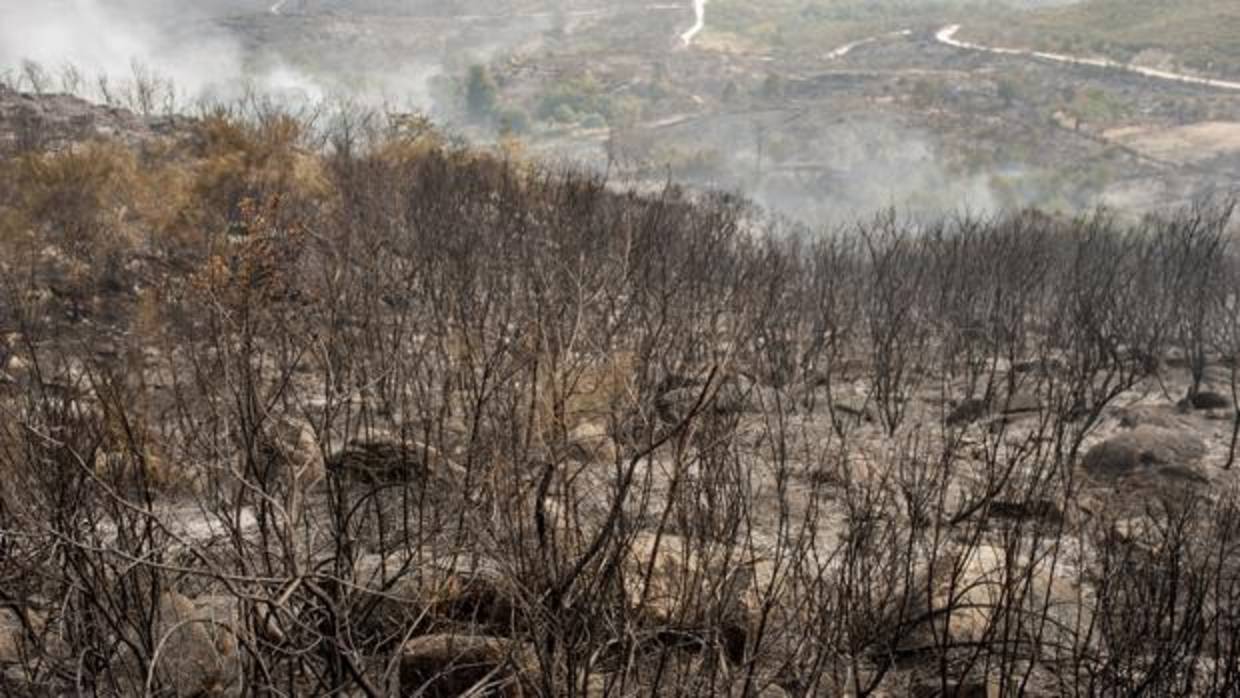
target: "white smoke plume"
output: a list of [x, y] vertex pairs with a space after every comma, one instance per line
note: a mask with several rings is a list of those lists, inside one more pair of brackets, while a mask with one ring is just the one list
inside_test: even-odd
[[694, 0], [695, 24], [681, 36], [681, 40], [686, 47], [690, 45], [694, 39], [705, 27], [705, 8], [708, 0]]
[[114, 83], [131, 76], [137, 64], [153, 68], [183, 90], [196, 93], [204, 90], [212, 80], [209, 76], [234, 75], [240, 71], [239, 52], [234, 44], [221, 36], [197, 36], [194, 41], [184, 41], [160, 31], [143, 17], [130, 15], [127, 10], [95, 0], [48, 0], [44, 2], [25, 2], [21, 0], [0, 0], [0, 66], [10, 69], [25, 62], [33, 62], [54, 73], [72, 65], [91, 79], [103, 76]]
[[[34, 63], [51, 78], [46, 90], [73, 91], [92, 99], [108, 98], [102, 91], [126, 92], [138, 80], [155, 80], [168, 89], [179, 103], [231, 97], [245, 84], [263, 93], [308, 100], [321, 99], [325, 93], [323, 87], [289, 66], [270, 60], [260, 67], [253, 66], [239, 40], [213, 23], [211, 3], [172, 2], [148, 0], [46, 0], [39, 2], [0, 0], [0, 71], [16, 72]], [[219, 12], [236, 11], [235, 3], [217, 0]], [[78, 75], [75, 87], [65, 84], [64, 75]]]
[[462, 16], [443, 33], [429, 38], [423, 34], [404, 35], [382, 26], [382, 18], [393, 12], [404, 21], [444, 4], [441, 0], [77, 0], [0, 0], [0, 81], [28, 91], [70, 92], [91, 100], [133, 107], [138, 84], [158, 83], [160, 93], [152, 108], [158, 111], [191, 111], [200, 103], [232, 102], [252, 96], [296, 107], [309, 107], [325, 101], [435, 113], [441, 102], [453, 99], [441, 76], [463, 74], [465, 65], [482, 62], [545, 33], [552, 25], [553, 13], [529, 13], [518, 16]]

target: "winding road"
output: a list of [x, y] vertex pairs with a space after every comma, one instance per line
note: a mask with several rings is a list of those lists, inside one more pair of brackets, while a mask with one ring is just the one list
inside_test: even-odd
[[886, 38], [911, 36], [914, 32], [909, 29], [906, 29], [875, 36], [869, 37], [851, 42], [841, 46], [827, 53], [827, 58], [832, 59], [839, 59], [845, 57], [854, 50], [862, 46], [877, 42]]
[[1001, 55], [1021, 56], [1072, 65], [1096, 67], [1123, 71], [1156, 79], [1223, 90], [1240, 91], [1240, 82], [1206, 78], [1139, 66], [1106, 59], [1076, 57], [1057, 53], [987, 46], [973, 43], [955, 38], [962, 25], [950, 25], [937, 32], [935, 38], [939, 43], [959, 49]]

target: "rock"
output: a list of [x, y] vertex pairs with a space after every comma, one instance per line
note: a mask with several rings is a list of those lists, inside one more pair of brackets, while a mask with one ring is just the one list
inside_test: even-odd
[[960, 426], [975, 422], [985, 417], [989, 410], [989, 405], [986, 400], [978, 398], [969, 398], [957, 404], [947, 418], [947, 425], [952, 426]]
[[458, 482], [465, 481], [464, 469], [454, 463], [434, 447], [412, 440], [402, 441], [394, 439], [379, 438], [366, 440], [353, 440], [327, 458], [326, 467], [334, 476], [361, 481], [372, 485], [395, 482], [422, 481], [436, 479]]
[[660, 419], [667, 423], [678, 423], [684, 418], [696, 402], [703, 388], [697, 387], [691, 388], [677, 388], [661, 394], [655, 399], [655, 406]]
[[30, 371], [30, 363], [24, 358], [17, 354], [11, 354], [8, 359], [5, 365], [0, 365], [0, 369], [3, 369], [15, 377], [23, 377]]
[[1174, 430], [1184, 430], [1192, 428], [1192, 419], [1184, 415], [1173, 407], [1168, 405], [1141, 405], [1116, 410], [1116, 415], [1119, 419], [1119, 426], [1130, 429], [1142, 426], [1151, 426]]
[[[534, 695], [529, 686], [537, 668], [537, 657], [531, 647], [508, 639], [477, 635], [438, 634], [411, 639], [402, 647], [399, 670], [401, 695], [428, 698], [447, 698], [465, 695], [475, 690], [480, 695], [514, 697]], [[484, 684], [489, 690], [480, 691]]]
[[[74, 143], [96, 139], [102, 136], [113, 136], [131, 145], [151, 140], [160, 135], [151, 127], [155, 120], [144, 118], [128, 110], [98, 105], [70, 95], [52, 94], [36, 95], [4, 90], [0, 95], [0, 143], [17, 140], [19, 133], [38, 134], [38, 146], [53, 149], [67, 148]], [[171, 123], [186, 126], [180, 117], [171, 117]]]
[[1019, 361], [1012, 364], [1011, 370], [1018, 375], [1032, 374], [1042, 376], [1054, 375], [1066, 371], [1067, 367], [1064, 361], [1055, 357], [1045, 357], [1041, 358]]
[[702, 577], [704, 573], [702, 561], [686, 539], [679, 536], [642, 533], [635, 537], [628, 547], [622, 564], [623, 588], [630, 607], [641, 610], [658, 622], [666, 623], [678, 618], [691, 600], [692, 592], [703, 583]]
[[[663, 697], [710, 696], [714, 698], [786, 698], [790, 694], [762, 672], [747, 677], [747, 668], [732, 668], [724, 664], [707, 665], [702, 655], [690, 652], [657, 652], [655, 656], [637, 657], [630, 670], [611, 673], [593, 673], [586, 678], [583, 691], [576, 693], [584, 698]], [[842, 692], [827, 689], [828, 679], [816, 677], [820, 692], [814, 695], [841, 696]]]
[[[1022, 629], [1027, 632], [1035, 626], [1028, 619], [1040, 617], [1044, 609], [1051, 619], [1044, 631], [1048, 641], [1057, 640], [1090, 617], [1082, 602], [1082, 595], [1070, 570], [1062, 566], [1052, 571], [1046, 563], [1031, 563], [1018, 557], [1010, 562], [1004, 549], [981, 544], [966, 552], [956, 574], [941, 569], [935, 584], [934, 610], [944, 615], [937, 620], [940, 630], [945, 627], [949, 638], [957, 643], [978, 643], [992, 640]], [[1004, 586], [1011, 580], [1016, 593], [1005, 593]], [[1009, 618], [1012, 625], [1005, 631], [1001, 625]]]
[[692, 387], [700, 387], [705, 383], [702, 379], [681, 374], [668, 374], [662, 378], [655, 388], [656, 395], [662, 395], [675, 390]]
[[936, 680], [915, 684], [910, 690], [909, 694], [910, 698], [999, 698], [1003, 693], [999, 684], [980, 681], [948, 682], [945, 691], [943, 684]]
[[699, 615], [712, 600], [711, 586], [721, 581], [715, 574], [723, 571], [717, 556], [681, 536], [643, 532], [637, 535], [628, 546], [622, 565], [623, 587], [630, 607], [641, 611], [656, 622], [678, 624]]
[[[892, 607], [875, 609], [880, 613], [869, 625], [876, 647], [885, 647], [889, 641], [902, 653], [911, 657], [932, 655], [943, 649], [945, 642], [954, 646], [981, 646], [991, 643], [1047, 643], [1057, 646], [1073, 645], [1077, 628], [1088, 627], [1093, 615], [1084, 600], [1088, 597], [1078, 584], [1079, 573], [1062, 562], [1053, 567], [1045, 557], [1032, 562], [1017, 553], [1009, 563], [1006, 549], [985, 545], [941, 549], [933, 561], [923, 560], [907, 581], [880, 582], [895, 585], [881, 590]], [[1047, 623], [1034, 621], [1046, 617]]]
[[1192, 360], [1183, 349], [1175, 348], [1167, 350], [1163, 357], [1163, 361], [1169, 368], [1178, 369], [1186, 369], [1190, 368], [1192, 364]]
[[735, 550], [717, 544], [697, 543], [677, 535], [644, 532], [637, 535], [627, 548], [620, 570], [623, 590], [629, 607], [652, 626], [692, 635], [700, 630], [710, 631], [719, 639], [726, 654], [733, 659], [743, 656], [752, 621], [757, 615], [750, 612], [759, 603], [754, 596], [756, 567], [754, 561], [742, 559]]
[[0, 666], [21, 663], [24, 653], [25, 633], [23, 625], [15, 612], [11, 608], [0, 609]]
[[1218, 392], [1209, 390], [1201, 390], [1190, 394], [1179, 404], [1186, 408], [1196, 410], [1206, 410], [1227, 409], [1231, 407], [1231, 402], [1230, 398]]
[[[235, 600], [225, 597], [208, 597], [192, 600], [176, 592], [166, 592], [160, 597], [158, 621], [155, 628], [155, 643], [160, 646], [157, 665], [164, 686], [176, 686], [176, 695], [213, 696], [233, 695], [239, 693], [241, 684], [241, 664], [236, 633], [242, 625], [236, 613]], [[134, 680], [139, 686], [146, 678], [135, 676]]]
[[[738, 414], [750, 409], [756, 387], [753, 381], [743, 376], [734, 376], [722, 380], [718, 386], [707, 392], [706, 400], [702, 408], [719, 415]], [[655, 405], [661, 419], [669, 423], [677, 423], [687, 416], [702, 394], [703, 386], [700, 382], [689, 386], [674, 388], [658, 394]]]
[[606, 424], [602, 422], [584, 422], [570, 431], [568, 435], [568, 441], [572, 457], [583, 462], [612, 464], [616, 461], [618, 454], [618, 448], [608, 432]]
[[308, 488], [322, 481], [326, 475], [326, 464], [313, 428], [309, 423], [304, 420], [293, 418], [280, 418], [273, 421], [268, 433], [269, 447], [280, 460], [281, 470], [280, 475], [288, 484], [296, 483], [303, 488]]
[[1200, 438], [1183, 430], [1175, 430], [1152, 426], [1141, 426], [1129, 431], [1120, 432], [1090, 449], [1085, 455], [1082, 462], [1086, 472], [1095, 478], [1106, 479], [1124, 478], [1136, 475], [1157, 475], [1161, 470], [1173, 475], [1197, 465], [1206, 452], [1206, 446]]
[[1019, 521], [1031, 521], [1048, 525], [1058, 525], [1064, 521], [1064, 513], [1057, 503], [1047, 499], [1034, 499], [1025, 501], [996, 500], [989, 505], [988, 514], [994, 518], [1007, 519]]
[[875, 421], [874, 413], [872, 408], [864, 398], [858, 398], [852, 399], [844, 398], [836, 401], [832, 406], [835, 412], [855, 419], [858, 423], [863, 422], [871, 423]]
[[498, 633], [510, 633], [523, 616], [519, 613], [522, 603], [516, 587], [501, 572], [496, 564], [485, 560], [453, 559], [414, 560], [404, 565], [396, 555], [386, 559], [376, 555], [363, 557], [355, 567], [355, 578], [359, 586], [376, 593], [378, 597], [370, 618], [371, 623], [385, 633], [400, 632], [419, 619], [460, 623]]
[[995, 408], [998, 413], [1006, 415], [1020, 415], [1040, 412], [1043, 406], [1040, 398], [1037, 394], [1019, 390], [997, 401]]

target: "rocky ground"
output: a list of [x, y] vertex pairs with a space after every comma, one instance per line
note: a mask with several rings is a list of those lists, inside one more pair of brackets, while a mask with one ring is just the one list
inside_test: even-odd
[[62, 148], [70, 144], [97, 139], [116, 139], [128, 145], [137, 145], [143, 141], [171, 135], [183, 129], [186, 119], [174, 116], [144, 118], [125, 108], [102, 106], [70, 95], [35, 95], [17, 92], [0, 84], [0, 148], [7, 150], [19, 148], [37, 150]]
[[0, 93], [0, 102], [56, 134], [4, 162], [0, 175], [4, 310], [0, 318], [0, 582], [0, 656], [7, 693], [233, 695], [264, 691], [352, 695], [1058, 695], [1076, 691], [1226, 694], [1240, 663], [1233, 643], [1239, 526], [1229, 459], [1235, 424], [1234, 259], [1227, 208], [1194, 210], [1133, 230], [1104, 217], [1075, 220], [1032, 214], [929, 230], [890, 219], [848, 234], [807, 239], [754, 233], [743, 204], [730, 197], [621, 194], [605, 182], [399, 134], [361, 154], [308, 151], [291, 121], [187, 121], [164, 148], [145, 148], [162, 123], [72, 100]]

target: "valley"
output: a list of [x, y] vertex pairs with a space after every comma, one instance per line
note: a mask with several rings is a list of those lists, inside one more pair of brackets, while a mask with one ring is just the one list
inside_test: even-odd
[[[513, 4], [481, 16], [443, 2], [391, 15], [378, 2], [372, 11], [341, 13], [329, 4], [306, 3], [265, 20], [224, 19], [253, 52], [269, 52], [328, 85], [359, 85], [333, 68], [361, 55], [379, 76], [376, 93], [415, 95], [405, 104], [426, 111], [475, 142], [492, 142], [507, 134], [533, 155], [609, 173], [622, 182], [657, 182], [666, 178], [742, 193], [771, 210], [812, 225], [838, 225], [887, 207], [915, 217], [967, 209], [979, 213], [1028, 206], [1073, 213], [1104, 204], [1134, 215], [1184, 203], [1199, 195], [1235, 187], [1233, 148], [1198, 137], [1177, 152], [1177, 129], [1221, 134], [1240, 119], [1240, 98], [1222, 78], [1165, 79], [1171, 72], [1159, 69], [1120, 70], [1100, 59], [1054, 60], [1013, 50], [977, 51], [946, 28], [961, 13], [948, 8], [898, 17], [859, 12], [864, 21], [816, 21], [823, 38], [754, 42], [755, 33], [729, 31], [736, 14], [727, 2], [707, 4], [703, 32], [686, 46], [682, 36], [695, 22], [692, 4], [623, 2], [609, 6]], [[470, 65], [485, 65], [496, 83], [495, 113], [479, 121], [464, 106], [464, 85]], [[1111, 134], [1144, 133], [1142, 139], [1112, 138]], [[1145, 147], [1165, 131], [1160, 146]], [[978, 26], [989, 27], [991, 8]]]

